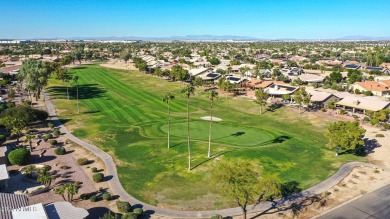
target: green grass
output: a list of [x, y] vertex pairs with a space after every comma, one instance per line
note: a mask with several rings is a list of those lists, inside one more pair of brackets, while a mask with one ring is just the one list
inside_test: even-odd
[[[219, 98], [214, 105], [214, 115], [223, 120], [213, 124], [212, 151], [214, 159], [207, 159], [208, 135], [209, 122], [199, 119], [209, 114], [209, 101], [199, 90], [191, 99], [191, 140], [192, 166], [195, 167], [191, 172], [187, 172], [186, 115], [186, 100], [180, 93], [181, 84], [167, 81], [135, 71], [114, 70], [94, 65], [87, 65], [81, 68], [71, 69], [71, 73], [79, 76], [79, 87], [81, 113], [77, 114], [75, 95], [75, 89], [70, 89], [71, 100], [67, 100], [65, 87], [58, 80], [52, 79], [48, 88], [58, 112], [69, 128], [73, 130], [74, 135], [92, 142], [115, 157], [121, 182], [125, 189], [137, 198], [151, 204], [180, 209], [210, 209], [234, 206], [234, 203], [223, 198], [217, 189], [210, 181], [213, 163], [221, 159], [245, 158], [260, 166], [263, 174], [277, 174], [285, 182], [296, 181], [302, 189], [312, 186], [330, 176], [345, 162], [362, 159], [349, 155], [335, 157], [333, 152], [324, 147], [327, 141], [323, 134], [332, 119], [305, 113], [299, 116], [296, 110], [283, 108], [258, 116], [258, 109], [252, 100], [243, 98], [231, 99]], [[166, 137], [167, 127], [167, 107], [161, 97], [167, 92], [173, 92], [177, 98], [171, 103], [172, 117], [171, 130], [172, 134], [171, 149], [167, 149]]]

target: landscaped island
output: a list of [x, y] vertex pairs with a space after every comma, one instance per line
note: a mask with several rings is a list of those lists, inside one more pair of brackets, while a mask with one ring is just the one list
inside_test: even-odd
[[[171, 208], [187, 210], [216, 209], [235, 206], [233, 202], [228, 202], [211, 181], [212, 164], [222, 159], [233, 158], [240, 158], [248, 160], [261, 167], [263, 175], [276, 174], [285, 182], [297, 182], [301, 190], [310, 187], [332, 175], [344, 162], [361, 159], [353, 155], [334, 156], [335, 152], [327, 149], [325, 145], [328, 141], [324, 135], [328, 125], [333, 119], [315, 114], [299, 115], [296, 110], [281, 108], [258, 115], [258, 106], [252, 100], [244, 98], [219, 98], [214, 101], [213, 115], [223, 120], [213, 124], [211, 151], [212, 158], [207, 158], [209, 122], [200, 118], [209, 115], [210, 102], [202, 89], [197, 89], [191, 98], [190, 113], [192, 171], [187, 170], [188, 160], [186, 122], [186, 97], [179, 92], [185, 85], [180, 82], [170, 82], [136, 71], [115, 70], [95, 65], [87, 65], [69, 70], [71, 75], [79, 77], [77, 83], [79, 91], [80, 113], [77, 113], [76, 87], [69, 88], [70, 100], [68, 100], [66, 86], [53, 77], [47, 90], [50, 94], [60, 116], [65, 121], [65, 125], [78, 137], [92, 142], [113, 156], [116, 161], [120, 180], [125, 189], [133, 196], [148, 203]], [[162, 101], [163, 95], [170, 92], [177, 98], [171, 101], [171, 148], [167, 149], [167, 104]]]

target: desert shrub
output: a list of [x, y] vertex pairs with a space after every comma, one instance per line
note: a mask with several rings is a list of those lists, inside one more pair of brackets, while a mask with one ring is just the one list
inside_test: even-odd
[[25, 165], [29, 160], [31, 155], [29, 150], [24, 148], [20, 148], [15, 150], [14, 150], [9, 153], [8, 158], [10, 163], [14, 165]]
[[88, 159], [86, 158], [81, 158], [77, 159], [77, 164], [81, 166], [84, 165], [88, 164]]
[[50, 122], [46, 125], [50, 128], [53, 129], [54, 128], [54, 124], [51, 122]]
[[30, 106], [32, 102], [29, 100], [23, 100], [23, 104], [27, 106]]
[[89, 195], [84, 193], [80, 195], [80, 199], [85, 200], [89, 199]]
[[366, 116], [365, 116], [363, 120], [366, 121], [370, 121], [370, 118]]
[[102, 181], [104, 177], [105, 176], [101, 173], [97, 173], [93, 175], [93, 179], [95, 183], [96, 182], [97, 183]]
[[98, 196], [94, 195], [90, 197], [90, 201], [92, 202], [96, 202], [97, 201], [97, 197]]
[[359, 89], [355, 89], [354, 93], [357, 94], [361, 94], [361, 91]]
[[54, 151], [55, 154], [58, 155], [64, 155], [66, 153], [66, 149], [63, 147], [58, 147], [60, 148], [56, 148]]
[[327, 110], [324, 108], [319, 109], [323, 112], [325, 112]]
[[131, 208], [131, 204], [129, 202], [123, 201], [118, 201], [120, 200], [116, 201], [116, 204], [118, 211], [123, 213], [130, 212]]
[[96, 167], [92, 167], [91, 170], [91, 171], [95, 173], [96, 172], [98, 171]]
[[142, 215], [143, 213], [143, 209], [141, 208], [136, 208], [132, 211], [138, 216], [138, 215]]
[[384, 134], [379, 133], [374, 136], [378, 137], [385, 137]]
[[123, 214], [121, 217], [121, 219], [137, 219], [138, 214], [137, 216], [136, 214], [132, 212], [130, 212]]
[[49, 138], [48, 139], [45, 135], [43, 138], [44, 142], [46, 142], [50, 139]]
[[223, 216], [218, 214], [214, 215], [210, 218], [213, 219], [223, 219]]
[[57, 144], [57, 140], [53, 139], [50, 139], [49, 142], [52, 146], [53, 145]]
[[50, 139], [53, 138], [52, 134], [45, 134], [44, 138]]
[[389, 130], [390, 128], [390, 124], [389, 123], [385, 123], [384, 125], [383, 123], [383, 128], [387, 130]]
[[379, 119], [375, 118], [374, 117], [371, 121], [371, 124], [374, 125], [378, 124], [379, 123]]
[[53, 132], [53, 135], [57, 137], [58, 136], [62, 133], [57, 129], [56, 128]]
[[373, 96], [373, 93], [370, 91], [366, 91], [365, 90], [364, 95], [369, 96]]
[[108, 201], [111, 199], [111, 194], [109, 193], [104, 193], [102, 196], [103, 200]]

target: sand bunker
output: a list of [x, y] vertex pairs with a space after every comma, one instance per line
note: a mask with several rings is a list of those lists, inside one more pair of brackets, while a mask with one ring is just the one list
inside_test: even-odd
[[[223, 120], [221, 119], [216, 117], [212, 117], [212, 121], [214, 122], [218, 122]], [[201, 117], [201, 119], [209, 121], [211, 120], [211, 117], [209, 116], [203, 116], [205, 117]]]

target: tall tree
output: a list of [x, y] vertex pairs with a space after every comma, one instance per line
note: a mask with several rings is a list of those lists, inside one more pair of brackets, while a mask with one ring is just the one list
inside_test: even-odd
[[359, 122], [355, 121], [356, 122], [337, 121], [329, 125], [326, 135], [330, 140], [326, 146], [329, 148], [336, 148], [336, 156], [338, 156], [338, 153], [341, 151], [349, 152], [350, 151], [356, 152], [356, 149], [360, 149], [364, 143], [363, 138], [366, 131], [363, 127], [360, 126]]
[[188, 171], [192, 170], [191, 169], [191, 158], [190, 141], [190, 124], [189, 120], [190, 120], [189, 112], [190, 100], [190, 96], [194, 94], [195, 89], [193, 85], [192, 84], [188, 84], [188, 85], [184, 87], [181, 91], [187, 98], [187, 133], [188, 151]]
[[77, 105], [77, 109], [78, 113], [80, 113], [79, 106], [79, 94], [78, 83], [79, 77], [77, 76], [75, 76], [71, 79], [75, 82], [77, 91], [76, 93]]
[[298, 104], [299, 108], [299, 114], [301, 113], [301, 109], [302, 105], [308, 105], [310, 102], [310, 95], [305, 89], [305, 87], [301, 87], [294, 93], [293, 97], [296, 103]]
[[223, 193], [230, 199], [234, 200], [241, 209], [245, 219], [247, 218], [247, 209], [248, 205], [255, 202], [260, 203], [280, 195], [280, 180], [276, 177], [272, 176], [268, 177], [261, 177], [259, 171], [254, 164], [246, 160], [239, 159], [235, 160], [225, 160], [219, 161], [212, 171], [213, 179], [219, 186]]
[[218, 93], [216, 91], [212, 90], [210, 90], [208, 94], [208, 97], [210, 101], [210, 120], [209, 137], [209, 141], [208, 154], [208, 158], [212, 157], [211, 156], [211, 140], [212, 130], [213, 114], [213, 106], [214, 100], [218, 97]]
[[163, 100], [166, 104], [167, 102], [168, 110], [168, 150], [170, 147], [170, 121], [171, 117], [170, 110], [170, 102], [176, 97], [170, 93], [167, 93], [163, 98]]
[[28, 92], [32, 92], [37, 100], [40, 98], [40, 94], [43, 88], [47, 85], [51, 70], [52, 70], [49, 65], [43, 62], [31, 59], [27, 59], [29, 60], [24, 61], [22, 66], [17, 77], [18, 77], [18, 80], [25, 81], [26, 81], [26, 88]]
[[67, 98], [69, 101], [69, 87], [67, 86], [69, 82], [70, 78], [70, 77], [68, 73], [67, 69], [63, 68], [57, 68], [56, 72], [55, 70], [56, 75], [56, 79], [61, 80], [61, 83], [65, 85], [66, 85], [66, 92]]
[[266, 104], [267, 99], [269, 98], [269, 94], [266, 92], [265, 92], [263, 88], [259, 88], [258, 91], [257, 89], [255, 93], [256, 99], [255, 103], [259, 104], [259, 112], [260, 116], [262, 114], [262, 110], [263, 106], [267, 105]]

